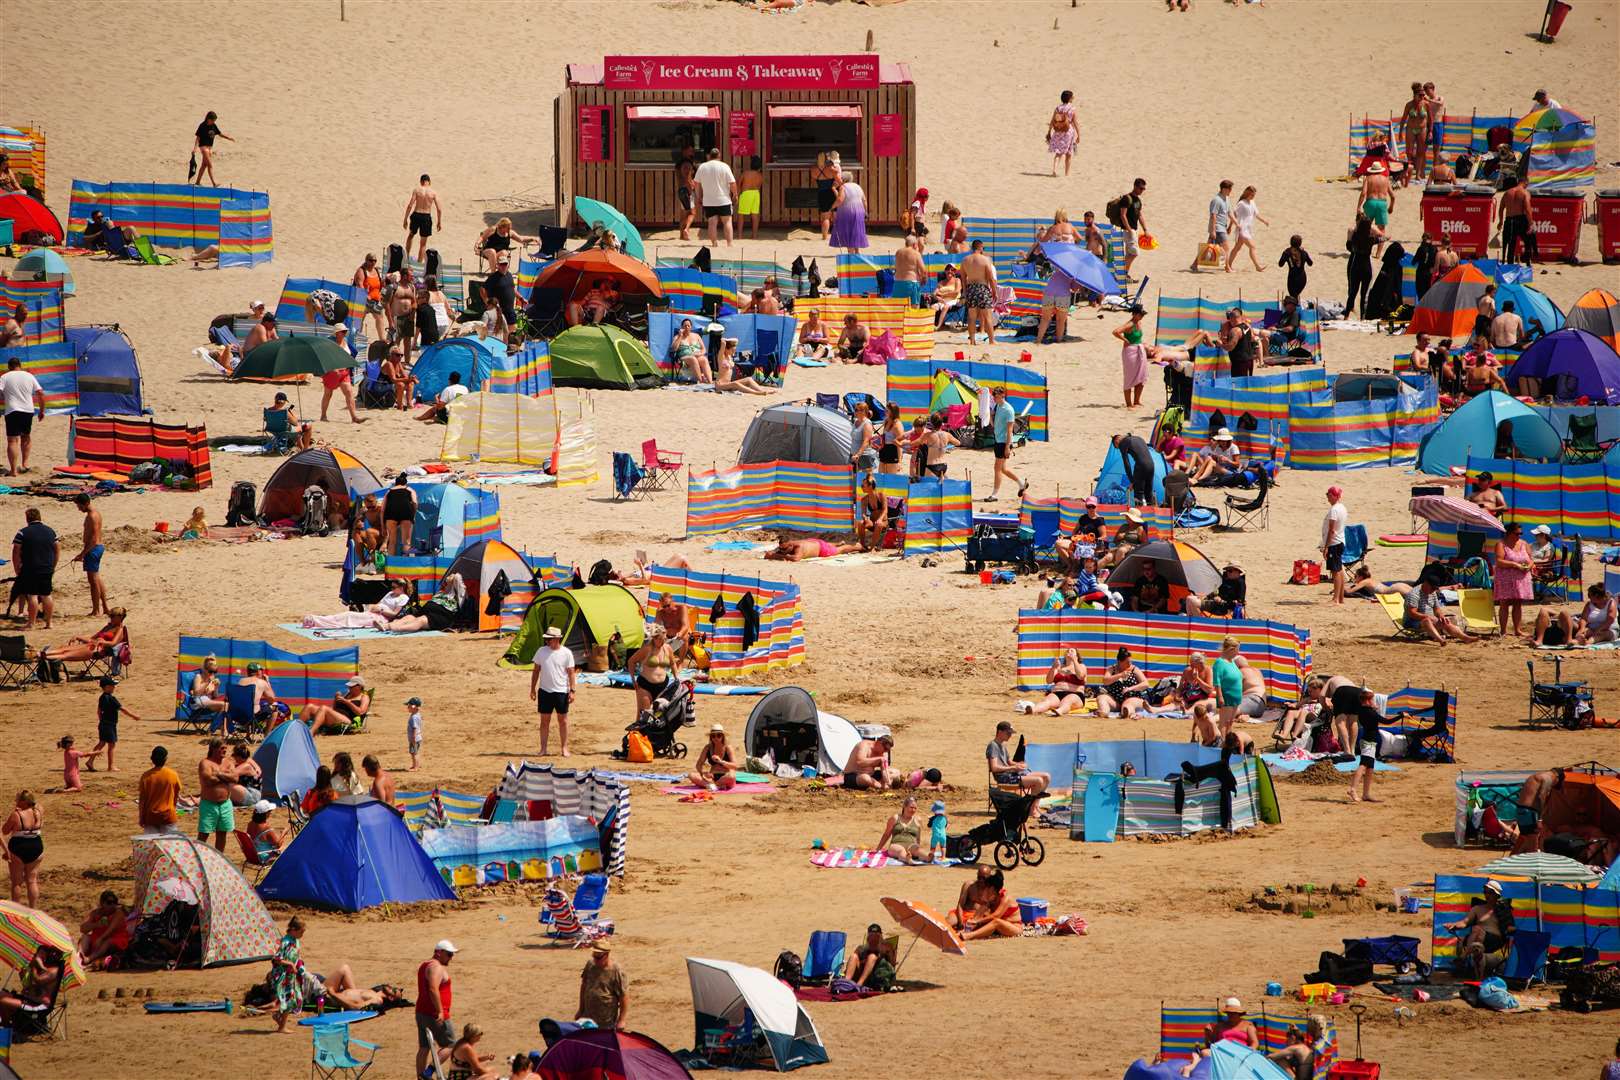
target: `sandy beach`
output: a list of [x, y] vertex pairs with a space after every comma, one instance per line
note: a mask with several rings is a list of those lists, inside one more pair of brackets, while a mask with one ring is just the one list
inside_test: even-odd
[[[365, 253], [401, 240], [400, 207], [424, 170], [446, 202], [440, 252], [471, 266], [476, 235], [504, 214], [524, 229], [552, 218], [552, 106], [565, 66], [614, 52], [807, 53], [874, 51], [908, 65], [917, 84], [919, 181], [970, 215], [1081, 217], [1146, 177], [1145, 218], [1161, 245], [1138, 260], [1151, 325], [1157, 296], [1278, 296], [1285, 278], [1275, 259], [1297, 231], [1315, 260], [1306, 297], [1342, 301], [1356, 186], [1341, 182], [1348, 114], [1398, 112], [1412, 80], [1434, 80], [1448, 103], [1522, 114], [1539, 87], [1597, 123], [1598, 188], [1620, 186], [1620, 2], [1580, 0], [1555, 46], [1537, 44], [1538, 0], [1215, 3], [1170, 16], [1157, 1], [822, 3], [771, 16], [729, 2], [435, 3], [319, 2], [0, 2], [0, 123], [35, 122], [48, 133], [48, 204], [66, 222], [71, 179], [181, 181], [197, 120], [219, 112], [221, 183], [270, 192], [276, 258], [252, 269], [135, 266], [77, 257], [68, 324], [117, 323], [138, 348], [148, 409], [221, 435], [257, 432], [270, 389], [220, 380], [192, 356], [212, 317], [276, 298], [288, 275], [348, 279]], [[1087, 919], [1088, 936], [975, 943], [959, 958], [918, 946], [902, 973], [922, 985], [872, 1001], [808, 1006], [832, 1059], [811, 1077], [1116, 1077], [1157, 1050], [1159, 1009], [1238, 995], [1257, 1009], [1268, 980], [1294, 988], [1341, 939], [1393, 933], [1429, 938], [1428, 913], [1292, 916], [1245, 909], [1264, 886], [1366, 882], [1369, 897], [1473, 867], [1500, 853], [1453, 847], [1453, 783], [1458, 769], [1540, 768], [1594, 759], [1620, 768], [1612, 732], [1524, 729], [1527, 646], [1497, 638], [1468, 648], [1395, 643], [1376, 604], [1329, 605], [1325, 588], [1286, 585], [1294, 560], [1314, 557], [1329, 482], [1371, 535], [1408, 531], [1408, 471], [1282, 472], [1267, 532], [1187, 533], [1213, 560], [1244, 566], [1252, 613], [1310, 628], [1315, 671], [1458, 692], [1458, 764], [1379, 773], [1377, 805], [1349, 805], [1343, 787], [1278, 783], [1283, 823], [1230, 837], [1086, 845], [1047, 830], [1045, 864], [1014, 872], [1008, 888]], [[631, 997], [628, 1025], [678, 1049], [694, 1042], [685, 956], [724, 958], [765, 968], [820, 928], [859, 934], [891, 894], [951, 907], [964, 870], [820, 870], [809, 863], [810, 843], [871, 846], [899, 801], [788, 784], [693, 805], [636, 784], [627, 873], [608, 900]], [[118, 694], [142, 722], [123, 721], [117, 774], [85, 774], [85, 792], [46, 796], [42, 908], [75, 927], [106, 887], [130, 899], [136, 780], [158, 742], [192, 791], [201, 746], [172, 730], [177, 635], [262, 638], [285, 650], [318, 647], [276, 627], [337, 608], [343, 537], [246, 544], [155, 542], [153, 522], [183, 522], [198, 503], [218, 525], [233, 481], [265, 482], [275, 460], [216, 452], [211, 490], [106, 497], [108, 599], [129, 609], [135, 667]], [[822, 708], [895, 730], [897, 766], [941, 768], [953, 831], [984, 819], [984, 744], [1004, 718], [1035, 742], [1125, 738], [1186, 739], [1186, 721], [1015, 718], [1015, 612], [1035, 602], [1036, 581], [986, 587], [950, 558], [778, 566], [803, 588], [807, 663], [760, 681], [806, 686]], [[486, 1054], [539, 1048], [538, 1018], [572, 1016], [586, 954], [544, 945], [535, 895], [504, 886], [420, 910], [311, 915], [302, 953], [313, 971], [348, 962], [362, 982], [408, 985], [438, 938], [456, 941], [454, 1021], [481, 1024]], [[321, 753], [378, 754], [402, 787], [488, 791], [506, 766], [539, 750], [527, 675], [495, 667], [505, 644], [488, 634], [361, 643], [362, 671], [379, 696], [367, 734], [318, 740]], [[502, 488], [502, 529], [515, 546], [580, 564], [679, 553], [701, 570], [767, 574], [759, 554], [705, 551], [708, 538], [685, 538], [682, 493], [613, 502], [608, 455], [654, 438], [698, 466], [727, 465], [762, 398], [652, 391], [595, 394], [602, 481], [584, 488]], [[202, 971], [97, 973], [70, 997], [67, 1040], [17, 1046], [11, 1064], [29, 1080], [240, 1074], [262, 1080], [304, 1075], [310, 1042], [238, 1013], [149, 1016], [124, 991], [153, 986], [157, 1000], [235, 997], [264, 974], [260, 964]], [[1398, 1023], [1392, 1002], [1365, 986], [1362, 1049], [1392, 1078], [1592, 1076], [1613, 1049], [1613, 1018], [1550, 1010], [1504, 1016], [1439, 1002]], [[1095, 319], [1078, 308], [1069, 343], [1032, 350], [1051, 387], [1051, 440], [1019, 450], [1013, 464], [1040, 497], [1089, 491], [1112, 432], [1148, 433], [1163, 394], [1155, 368], [1140, 411], [1120, 407], [1117, 314]], [[0, 794], [59, 785], [61, 735], [92, 745], [97, 689], [88, 682], [0, 695]], [[1188, 273], [1210, 195], [1222, 177], [1259, 188], [1261, 272]], [[443, 429], [377, 410], [356, 428], [335, 408], [316, 436], [383, 472], [437, 459]], [[574, 712], [574, 765], [606, 764], [634, 710], [625, 691], [582, 687]], [[1596, 227], [1587, 224], [1581, 265], [1537, 265], [1534, 284], [1561, 306], [1620, 277], [1595, 261]], [[776, 401], [884, 388], [881, 367], [793, 369]], [[1076, 91], [1080, 137], [1072, 177], [1052, 179], [1041, 135], [1062, 89]], [[1411, 340], [1334, 331], [1323, 342], [1329, 371], [1385, 366]], [[372, 1076], [409, 1077], [416, 1039], [405, 1009], [355, 1029], [383, 1047]], [[57, 572], [58, 625], [28, 635], [34, 645], [95, 631], [83, 577], [66, 565]], [[1565, 675], [1591, 681], [1600, 715], [1620, 714], [1620, 674], [1610, 653], [1571, 654]], [[80, 519], [71, 504], [0, 495], [0, 526], [14, 531], [33, 504], [75, 553]], [[791, 230], [737, 246], [748, 257], [832, 256], [814, 231]], [[740, 739], [750, 699], [702, 697], [697, 730], [719, 722]], [[407, 774], [404, 699], [425, 699], [424, 768]], [[36, 426], [35, 471], [66, 461], [67, 418]], [[1416, 187], [1398, 197], [1391, 233], [1412, 248], [1421, 229]], [[1376, 576], [1415, 577], [1422, 549], [1375, 549]], [[960, 451], [950, 471], [989, 493], [991, 455]], [[645, 230], [650, 255], [694, 252], [671, 228]], [[1327, 1008], [1352, 1053], [1356, 1024], [1347, 1007]], [[968, 353], [1011, 363], [1026, 346], [1000, 344]], [[968, 349], [962, 333], [940, 334], [935, 356]], [[872, 253], [893, 253], [898, 231], [874, 229]]]

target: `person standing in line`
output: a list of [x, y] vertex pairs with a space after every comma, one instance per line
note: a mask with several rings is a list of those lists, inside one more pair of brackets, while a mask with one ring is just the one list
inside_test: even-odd
[[222, 132], [217, 124], [217, 113], [210, 109], [195, 131], [193, 153], [201, 153], [201, 162], [196, 171], [195, 180], [200, 186], [206, 173], [208, 184], [218, 186], [213, 169], [213, 147], [216, 138], [222, 138], [228, 141], [235, 141], [232, 137]]
[[835, 212], [828, 240], [830, 247], [847, 249], [850, 254], [858, 254], [870, 243], [866, 229], [867, 211], [864, 191], [849, 171], [840, 172], [839, 181], [835, 194]]
[[1232, 247], [1226, 258], [1225, 271], [1231, 273], [1232, 265], [1240, 252], [1246, 247], [1256, 272], [1261, 270], [1253, 238], [1253, 228], [1256, 221], [1269, 227], [1269, 221], [1259, 214], [1257, 206], [1253, 200], [1258, 190], [1252, 185], [1245, 188], [1236, 205], [1232, 208], [1231, 219], [1235, 232]]
[[1342, 500], [1342, 488], [1335, 485], [1329, 487], [1326, 493], [1329, 509], [1323, 519], [1321, 551], [1325, 567], [1332, 576], [1332, 603], [1342, 605], [1345, 598], [1345, 576], [1343, 562], [1348, 511]]
[[733, 243], [733, 208], [738, 196], [738, 183], [733, 171], [722, 159], [718, 147], [709, 149], [707, 160], [695, 170], [695, 178], [701, 197], [709, 244], [713, 247], [717, 242], [717, 225], [723, 223], [726, 247]]
[[687, 242], [690, 238], [690, 228], [696, 214], [695, 193], [697, 189], [695, 174], [698, 165], [695, 159], [695, 150], [689, 141], [684, 141], [675, 162], [675, 178], [677, 202], [680, 208], [679, 239]]
[[440, 1060], [446, 1057], [456, 1040], [450, 1021], [453, 984], [447, 967], [459, 949], [448, 939], [436, 943], [432, 957], [420, 965], [417, 974], [417, 996], [414, 1013], [419, 1045], [417, 1054], [415, 1075], [419, 1077], [425, 1073], [435, 1047]]
[[757, 240], [761, 214], [761, 202], [764, 179], [761, 155], [752, 155], [741, 179], [737, 205], [737, 232], [741, 235], [746, 225], [751, 231], [751, 238]]
[[1078, 138], [1076, 110], [1073, 105], [1074, 94], [1072, 90], [1064, 90], [1060, 96], [1060, 104], [1054, 108], [1048, 122], [1045, 138], [1047, 148], [1052, 156], [1052, 176], [1056, 177], [1059, 157], [1063, 161], [1065, 177], [1069, 175]]
[[[836, 199], [836, 190], [841, 172], [841, 157], [836, 151], [818, 155], [816, 167], [810, 175], [817, 189], [817, 207], [820, 218], [821, 239], [824, 243], [828, 242]], [[948, 228], [945, 242], [950, 243]]]
[[23, 369], [21, 358], [14, 355], [8, 359], [6, 374], [0, 376], [0, 399], [3, 399], [8, 469], [8, 475], [16, 476], [29, 471], [28, 459], [31, 448], [31, 432], [36, 416], [42, 421], [45, 413], [45, 402], [41, 385], [33, 373]]
[[[1229, 267], [1228, 255], [1230, 254], [1228, 234], [1231, 216], [1230, 196], [1235, 182], [1224, 178], [1219, 185], [1217, 195], [1211, 198], [1208, 209], [1207, 236], [1206, 243], [1218, 246], [1221, 252], [1220, 263]], [[1196, 257], [1189, 269], [1195, 273], [1199, 268], [1199, 263]]]
[[996, 501], [1003, 478], [1017, 484], [1017, 494], [1021, 498], [1027, 489], [1029, 480], [1020, 478], [1010, 470], [1012, 430], [1016, 415], [1013, 407], [1007, 399], [1006, 387], [997, 385], [991, 389], [992, 404], [992, 428], [994, 444], [993, 484], [992, 493], [985, 501], [990, 502]]
[[105, 550], [102, 540], [103, 525], [102, 516], [94, 507], [88, 494], [81, 493], [74, 498], [74, 505], [84, 514], [81, 552], [73, 557], [72, 562], [82, 563], [91, 597], [92, 609], [88, 616], [93, 617], [106, 615], [108, 611], [105, 588], [101, 575], [101, 563]]
[[42, 522], [40, 509], [31, 506], [25, 512], [25, 526], [14, 535], [12, 547], [12, 562], [16, 577], [14, 592], [25, 600], [27, 619], [24, 630], [34, 630], [38, 615], [43, 615], [43, 629], [50, 629], [54, 608], [52, 597], [54, 571], [60, 557], [60, 543], [56, 533]]
[[1381, 242], [1382, 234], [1365, 212], [1358, 212], [1355, 223], [1347, 234], [1346, 244], [1348, 257], [1347, 263], [1348, 294], [1345, 306], [1345, 317], [1349, 318], [1352, 312], [1358, 310], [1358, 301], [1364, 318], [1368, 291], [1372, 281], [1372, 255], [1374, 247]]
[[1409, 166], [1402, 174], [1402, 187], [1406, 186], [1415, 173], [1418, 180], [1426, 177], [1426, 160], [1431, 131], [1429, 102], [1421, 83], [1414, 81], [1411, 85], [1412, 97], [1403, 108], [1400, 121], [1404, 136], [1406, 156]]
[[442, 207], [436, 191], [432, 188], [429, 174], [423, 173], [419, 178], [419, 186], [408, 195], [403, 226], [408, 230], [404, 248], [408, 252], [412, 237], [419, 237], [418, 244], [417, 260], [425, 263], [426, 246], [429, 238], [436, 229], [442, 232]]
[[555, 627], [549, 627], [544, 631], [543, 645], [534, 656], [529, 697], [537, 702], [540, 726], [540, 756], [547, 756], [550, 726], [554, 713], [557, 719], [561, 757], [568, 757], [568, 712], [577, 690], [576, 660], [571, 650], [562, 644], [561, 630]]

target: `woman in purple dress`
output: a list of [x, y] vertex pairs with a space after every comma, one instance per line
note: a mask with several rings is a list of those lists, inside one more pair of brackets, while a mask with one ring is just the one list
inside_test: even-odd
[[847, 249], [851, 254], [856, 254], [869, 243], [866, 230], [866, 210], [864, 192], [854, 181], [852, 174], [846, 171], [841, 174], [834, 205], [834, 215], [828, 243], [831, 247]]

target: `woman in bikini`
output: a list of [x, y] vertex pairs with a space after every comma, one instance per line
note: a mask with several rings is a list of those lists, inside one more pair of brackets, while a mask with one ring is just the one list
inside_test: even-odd
[[1183, 708], [1189, 710], [1198, 702], [1212, 699], [1215, 693], [1211, 674], [1205, 656], [1202, 652], [1195, 652], [1189, 655], [1188, 662], [1180, 676], [1177, 693]]
[[43, 814], [32, 791], [25, 789], [17, 793], [13, 810], [0, 828], [0, 834], [4, 834], [9, 867], [11, 899], [13, 903], [22, 903], [26, 897], [27, 906], [37, 908], [39, 903], [38, 869], [42, 860], [44, 848], [42, 837]]
[[661, 623], [653, 623], [649, 639], [631, 658], [627, 666], [634, 680], [637, 716], [651, 707], [652, 702], [668, 689], [675, 663], [674, 650], [668, 645], [668, 632]]
[[50, 662], [72, 662], [85, 661], [111, 655], [121, 646], [127, 644], [129, 637], [125, 622], [127, 615], [126, 608], [116, 607], [108, 611], [109, 622], [89, 638], [73, 637], [64, 645], [47, 648], [42, 655]]
[[1017, 907], [1006, 895], [1002, 871], [981, 865], [975, 879], [965, 884], [960, 893], [957, 907], [947, 914], [947, 922], [953, 927], [959, 929], [964, 940], [976, 940], [991, 936], [1016, 937], [1021, 935], [1020, 925], [1012, 919]]
[[821, 239], [825, 243], [829, 238], [837, 187], [841, 172], [841, 159], [837, 151], [817, 155], [817, 163], [811, 175], [817, 190], [817, 207], [820, 217]]
[[695, 383], [713, 383], [713, 377], [708, 360], [704, 340], [694, 331], [692, 319], [682, 319], [679, 330], [671, 341], [670, 352], [677, 373], [684, 369]]
[[941, 239], [947, 254], [965, 254], [969, 248], [968, 231], [962, 219], [962, 211], [951, 202], [945, 201], [942, 206], [942, 217], [944, 221]]
[[498, 268], [498, 260], [501, 254], [509, 252], [515, 243], [522, 245], [538, 243], [538, 237], [525, 236], [514, 231], [509, 217], [501, 217], [495, 225], [481, 234], [476, 245], [479, 256], [485, 261], [487, 272], [494, 273]]
[[741, 766], [734, 751], [729, 745], [724, 727], [715, 723], [710, 730], [707, 744], [695, 769], [688, 774], [688, 780], [693, 786], [705, 788], [709, 792], [734, 788], [737, 782], [736, 775]]
[[740, 392], [757, 396], [770, 396], [772, 392], [759, 384], [752, 376], [738, 377], [735, 368], [735, 353], [739, 342], [737, 338], [727, 338], [722, 341], [721, 347], [716, 359], [716, 377], [714, 383], [715, 390], [719, 392]]
[[1048, 672], [1049, 692], [1041, 701], [1024, 710], [1027, 714], [1060, 716], [1081, 710], [1084, 703], [1086, 670], [1075, 649], [1065, 650], [1061, 658], [1055, 659]]
[[799, 331], [799, 342], [800, 354], [803, 358], [825, 360], [829, 353], [825, 323], [821, 322], [818, 309], [811, 308], [804, 324]]
[[888, 818], [884, 831], [875, 849], [909, 865], [927, 862], [927, 847], [922, 840], [923, 821], [917, 814], [917, 801], [914, 795], [908, 795], [904, 799], [900, 810]]
[[878, 457], [878, 473], [883, 474], [899, 474], [901, 470], [902, 443], [906, 440], [906, 434], [900, 416], [898, 407], [892, 401], [887, 403], [886, 410], [877, 451]]
[[1135, 666], [1129, 648], [1121, 646], [1116, 655], [1116, 660], [1107, 670], [1104, 684], [1097, 697], [1099, 715], [1106, 718], [1117, 716], [1132, 718], [1142, 709], [1145, 703], [1140, 695], [1147, 687], [1147, 681], [1140, 670]]

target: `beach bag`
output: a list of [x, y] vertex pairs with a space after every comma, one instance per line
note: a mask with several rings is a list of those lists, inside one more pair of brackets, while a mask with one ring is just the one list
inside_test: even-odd
[[1500, 1011], [1513, 1010], [1519, 1008], [1519, 1002], [1508, 990], [1503, 978], [1493, 976], [1484, 980], [1479, 986], [1478, 999], [1481, 1006]]
[[627, 761], [639, 763], [651, 763], [654, 758], [653, 750], [649, 738], [643, 733], [639, 731], [632, 731], [625, 736], [625, 752]]
[[1222, 265], [1222, 255], [1220, 246], [1215, 243], [1207, 242], [1200, 245], [1197, 256], [1196, 265], [1202, 269], [1219, 269]]
[[1127, 196], [1122, 195], [1108, 202], [1105, 207], [1105, 217], [1108, 222], [1122, 229], [1126, 227], [1123, 215], [1123, 209]]
[[787, 950], [780, 952], [773, 970], [774, 977], [795, 989], [799, 988], [803, 982], [803, 968], [802, 961], [798, 954]]
[[1476, 556], [1467, 560], [1456, 573], [1455, 582], [1458, 588], [1469, 588], [1488, 589], [1492, 587], [1492, 579], [1488, 565], [1482, 557]]
[[890, 359], [904, 359], [905, 353], [902, 343], [892, 330], [885, 330], [882, 334], [870, 340], [860, 358], [861, 364], [874, 365], [885, 365]]
[[608, 585], [612, 580], [613, 567], [609, 560], [603, 559], [592, 565], [588, 577], [588, 584], [594, 586]]

